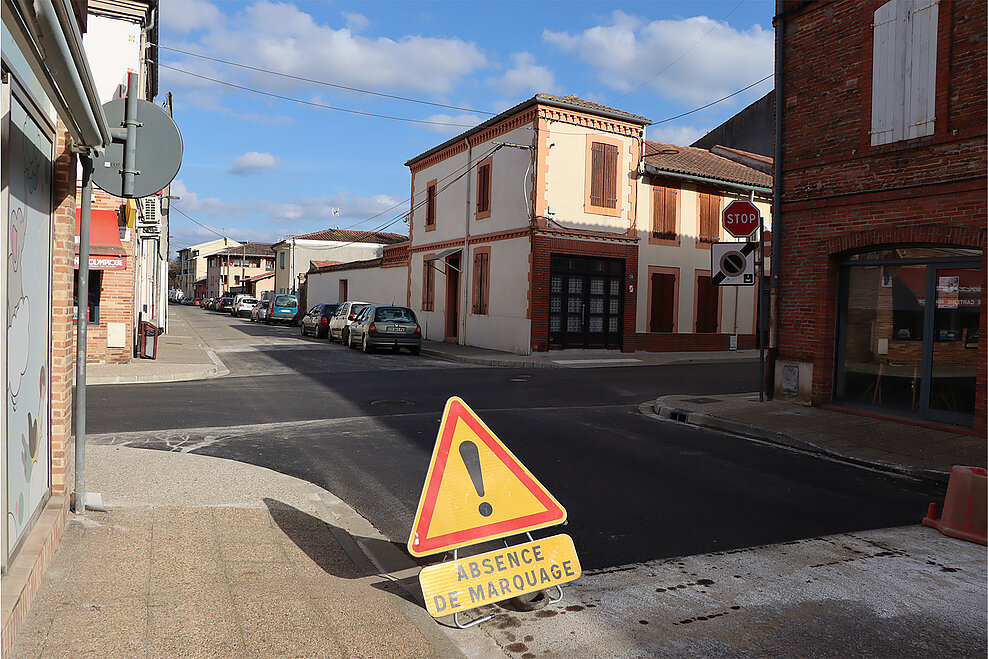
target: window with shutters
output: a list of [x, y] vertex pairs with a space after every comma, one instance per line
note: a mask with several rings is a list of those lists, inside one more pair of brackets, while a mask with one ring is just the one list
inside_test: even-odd
[[491, 213], [492, 177], [492, 167], [493, 155], [480, 162], [477, 171], [476, 210], [476, 219], [480, 220], [490, 217]]
[[434, 261], [425, 261], [423, 273], [422, 302], [422, 311], [434, 311], [435, 272], [436, 272]]
[[678, 189], [660, 186], [653, 186], [652, 191], [651, 239], [674, 240], [678, 237], [677, 217], [678, 201]]
[[697, 275], [696, 280], [695, 309], [695, 333], [715, 333], [719, 331], [720, 287], [713, 284], [709, 275]]
[[472, 313], [477, 314], [486, 315], [488, 311], [489, 287], [489, 265], [490, 253], [489, 248], [477, 248], [474, 253], [474, 262], [472, 294]]
[[716, 193], [697, 192], [698, 216], [698, 243], [707, 243], [716, 242], [720, 236], [721, 197]]
[[427, 184], [425, 206], [425, 231], [434, 230], [436, 226], [436, 197], [437, 199], [436, 188], [437, 180], [432, 180]]
[[648, 332], [677, 332], [678, 280], [678, 269], [660, 266], [649, 266], [649, 285]]
[[873, 33], [873, 66], [871, 144], [875, 146], [933, 134], [935, 119], [938, 0], [889, 0], [875, 11], [872, 27]]
[[597, 135], [587, 137], [588, 149], [586, 168], [586, 199], [585, 204], [587, 212], [603, 215], [620, 216], [622, 209], [620, 194], [623, 188], [622, 181], [622, 166], [621, 151], [622, 143], [618, 140], [613, 140]]

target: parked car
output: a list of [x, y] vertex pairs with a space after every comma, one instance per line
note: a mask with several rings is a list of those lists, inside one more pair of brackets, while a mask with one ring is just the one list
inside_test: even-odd
[[233, 307], [233, 297], [221, 297], [215, 305], [215, 310], [221, 312], [230, 312]]
[[215, 310], [217, 302], [218, 302], [219, 298], [215, 297], [210, 297], [207, 301], [205, 307], [208, 310]]
[[264, 299], [266, 300], [260, 300], [251, 311], [250, 318], [251, 322], [264, 322], [270, 305], [270, 300]]
[[328, 331], [329, 321], [339, 306], [338, 304], [324, 304], [314, 305], [303, 317], [300, 322], [300, 333], [304, 336], [311, 332], [318, 338], [326, 338]]
[[378, 348], [390, 348], [395, 354], [402, 348], [408, 348], [413, 355], [417, 355], [421, 352], [422, 338], [421, 328], [413, 311], [406, 307], [370, 305], [361, 310], [349, 328], [347, 345], [352, 348], [360, 346], [365, 353], [369, 353]]
[[348, 339], [348, 328], [356, 318], [358, 313], [366, 307], [370, 303], [361, 301], [346, 301], [339, 306], [331, 319], [330, 318], [328, 336], [330, 343], [338, 337], [346, 346]]
[[268, 324], [279, 322], [283, 322], [289, 324], [294, 324], [298, 308], [298, 300], [295, 295], [283, 294], [273, 296], [265, 321]]
[[231, 315], [239, 317], [249, 316], [254, 307], [258, 304], [259, 300], [256, 298], [248, 296], [238, 296], [231, 311]]

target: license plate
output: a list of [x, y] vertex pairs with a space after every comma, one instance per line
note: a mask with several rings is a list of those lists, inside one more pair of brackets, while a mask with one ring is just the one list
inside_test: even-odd
[[394, 325], [394, 326], [389, 326], [388, 331], [393, 332], [405, 332], [405, 328], [403, 327]]

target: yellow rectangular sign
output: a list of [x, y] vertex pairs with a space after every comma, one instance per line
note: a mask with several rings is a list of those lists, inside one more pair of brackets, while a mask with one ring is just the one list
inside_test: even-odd
[[581, 568], [572, 539], [568, 535], [561, 534], [555, 536], [423, 568], [420, 574], [420, 582], [428, 612], [434, 617], [448, 615], [572, 581], [581, 576]]

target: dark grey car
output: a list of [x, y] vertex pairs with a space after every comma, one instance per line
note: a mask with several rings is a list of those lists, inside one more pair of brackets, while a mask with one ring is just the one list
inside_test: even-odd
[[300, 333], [304, 336], [312, 332], [318, 338], [326, 338], [329, 328], [329, 322], [339, 305], [337, 304], [318, 304], [310, 308], [300, 321]]
[[421, 328], [413, 311], [406, 307], [375, 305], [369, 305], [358, 314], [349, 329], [347, 343], [351, 348], [360, 346], [366, 354], [378, 348], [390, 348], [395, 354], [402, 348], [408, 348], [413, 355], [417, 355], [421, 352], [422, 338]]

